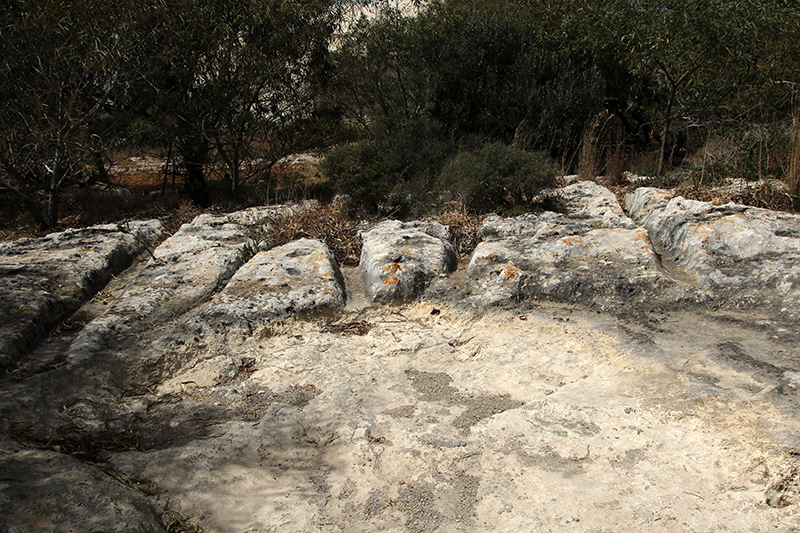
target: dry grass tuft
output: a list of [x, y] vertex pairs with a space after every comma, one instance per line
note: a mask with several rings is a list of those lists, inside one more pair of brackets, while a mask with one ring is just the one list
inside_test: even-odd
[[628, 168], [628, 158], [626, 153], [624, 144], [620, 142], [616, 146], [609, 154], [606, 163], [606, 177], [609, 185], [617, 187], [627, 185], [627, 181], [625, 177], [625, 172]]
[[450, 241], [461, 258], [470, 256], [480, 241], [479, 232], [486, 215], [478, 215], [470, 214], [464, 210], [453, 209], [433, 217], [434, 220], [450, 228]]
[[601, 122], [605, 113], [599, 113], [584, 130], [583, 138], [581, 143], [580, 156], [578, 168], [578, 174], [581, 180], [594, 180], [600, 173], [602, 167], [601, 156], [601, 148], [599, 145], [599, 139], [601, 131]]
[[790, 194], [796, 197], [800, 196], [800, 115], [795, 115], [792, 122], [791, 131], [791, 142], [788, 166], [787, 171], [787, 180], [790, 190]]
[[325, 205], [313, 204], [308, 205], [299, 211], [283, 218], [276, 223], [271, 237], [271, 245], [277, 246], [302, 238], [320, 239], [330, 248], [340, 265], [345, 266], [357, 266], [361, 256], [361, 240], [357, 232], [364, 227], [352, 214], [351, 210], [346, 201], [335, 201]]

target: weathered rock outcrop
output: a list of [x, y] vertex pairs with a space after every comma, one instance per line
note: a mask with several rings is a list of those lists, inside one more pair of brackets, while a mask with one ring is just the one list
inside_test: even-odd
[[610, 191], [592, 182], [582, 182], [563, 188], [561, 193], [567, 206], [566, 214], [547, 213], [526, 215], [510, 219], [491, 217], [485, 221], [481, 231], [483, 239], [474, 252], [467, 270], [468, 276], [478, 282], [480, 289], [473, 298], [476, 304], [494, 304], [529, 298], [589, 304], [600, 309], [617, 308], [623, 305], [652, 303], [678, 298], [675, 283], [664, 275], [652, 250], [646, 230], [627, 217]]
[[721, 303], [727, 301], [743, 307], [772, 307], [786, 318], [794, 319], [800, 316], [800, 264], [797, 260], [800, 255], [800, 216], [733, 204], [718, 205], [671, 196], [669, 192], [648, 188], [641, 188], [627, 198], [627, 202], [632, 213], [647, 230], [654, 248], [666, 270], [674, 277], [685, 281], [700, 291], [709, 292]]
[[223, 330], [234, 329], [251, 329], [257, 325], [263, 325], [272, 320], [294, 314], [322, 309], [338, 310], [346, 304], [342, 277], [335, 258], [328, 247], [319, 240], [301, 239], [291, 243], [259, 253], [237, 271], [222, 291], [216, 295], [202, 313], [199, 321], [207, 321], [216, 327], [223, 326]]
[[164, 229], [159, 221], [131, 222], [123, 228], [113, 224], [70, 230], [35, 239], [24, 239], [0, 244], [0, 359], [0, 369], [10, 366], [49, 330], [68, 317], [106, 285], [112, 277], [128, 267], [136, 256], [158, 239]]
[[445, 275], [456, 268], [456, 256], [454, 248], [447, 240], [449, 233], [448, 228], [436, 222], [403, 222], [391, 220], [380, 223], [370, 230], [361, 233], [363, 244], [360, 265], [368, 296], [372, 301], [382, 303], [414, 299], [422, 295], [428, 286], [436, 279]]
[[[578, 521], [607, 529], [707, 529], [725, 521], [735, 530], [774, 530], [775, 524], [795, 525], [800, 478], [794, 444], [797, 440], [800, 332], [792, 321], [752, 320], [725, 313], [657, 308], [684, 302], [737, 303], [789, 318], [796, 309], [797, 217], [730, 205], [716, 206], [674, 198], [668, 192], [642, 189], [629, 198], [630, 220], [612, 193], [591, 182], [563, 188], [566, 212], [488, 219], [466, 275], [446, 276], [456, 266], [446, 227], [433, 223], [388, 221], [365, 233], [361, 270], [343, 271], [354, 292], [361, 274], [372, 302], [426, 298], [400, 310], [374, 304], [288, 321], [293, 314], [342, 308], [346, 297], [342, 274], [324, 243], [304, 239], [247, 257], [242, 248], [277, 212], [266, 207], [224, 215], [201, 215], [162, 244], [112, 304], [71, 341], [55, 343], [64, 359], [0, 381], [0, 531], [164, 531], [159, 515], [164, 501], [177, 501], [206, 531], [439, 530], [556, 530]], [[585, 311], [658, 310], [633, 320]], [[76, 263], [73, 279], [84, 279], [91, 264]], [[26, 249], [25, 241], [3, 245], [3, 250]], [[30, 261], [47, 264], [46, 249]], [[481, 317], [463, 313], [465, 305], [481, 312]], [[545, 306], [544, 300], [582, 304]], [[492, 302], [511, 308], [488, 312]]]
[[201, 216], [183, 227], [154, 251], [155, 258], [150, 260], [121, 296], [113, 302], [102, 316], [91, 323], [81, 332], [70, 348], [69, 357], [71, 363], [78, 364], [100, 352], [105, 352], [122, 341], [152, 330], [165, 322], [171, 321], [208, 300], [217, 288], [232, 277], [243, 261], [241, 248], [248, 238], [244, 226], [229, 221], [227, 217]]
[[[259, 207], [224, 215], [203, 214], [184, 226], [156, 249], [153, 257], [130, 284], [122, 295], [110, 305], [103, 315], [89, 324], [72, 343], [68, 353], [68, 362], [77, 366], [99, 354], [108, 361], [110, 352], [120, 345], [126, 345], [125, 351], [130, 354], [129, 344], [175, 320], [209, 300], [216, 291], [230, 280], [243, 263], [242, 247], [249, 241], [249, 227], [261, 225], [267, 228], [272, 219], [288, 212], [286, 207]], [[133, 355], [142, 355], [134, 350]]]

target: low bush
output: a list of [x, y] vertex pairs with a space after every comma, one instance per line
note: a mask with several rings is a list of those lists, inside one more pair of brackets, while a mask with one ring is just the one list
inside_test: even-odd
[[370, 211], [380, 210], [398, 217], [411, 217], [424, 215], [428, 212], [433, 201], [432, 188], [442, 167], [453, 152], [453, 144], [439, 123], [424, 117], [413, 117], [400, 127], [391, 127], [385, 124], [377, 124], [366, 139], [353, 144], [337, 146], [328, 153], [321, 163], [320, 170], [343, 192], [350, 195], [355, 204]]
[[352, 144], [342, 145], [333, 148], [321, 162], [320, 167], [321, 172], [333, 180], [334, 184], [349, 195], [354, 201], [370, 210], [374, 210], [384, 201], [392, 189], [383, 155], [378, 144], [371, 140], [363, 140]]
[[519, 151], [501, 143], [490, 143], [476, 151], [467, 151], [459, 153], [443, 167], [439, 180], [442, 188], [447, 190], [470, 209], [481, 212], [498, 208], [507, 209], [529, 203], [544, 189], [554, 187], [556, 183], [556, 172], [549, 166], [543, 153]]

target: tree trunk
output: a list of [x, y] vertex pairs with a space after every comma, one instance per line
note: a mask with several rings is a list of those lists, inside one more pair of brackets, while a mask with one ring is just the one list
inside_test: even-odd
[[663, 176], [666, 170], [667, 164], [667, 153], [668, 135], [671, 125], [671, 118], [672, 109], [677, 90], [677, 86], [673, 86], [671, 89], [670, 94], [665, 113], [664, 124], [662, 135], [660, 151], [659, 164], [657, 176]]
[[239, 166], [235, 164], [232, 164], [229, 169], [230, 170], [231, 190], [232, 195], [235, 199], [239, 192], [240, 173]]
[[205, 181], [204, 167], [207, 157], [209, 149], [208, 143], [203, 140], [196, 140], [195, 142], [191, 142], [181, 150], [184, 166], [184, 188], [186, 196], [196, 205], [205, 206], [209, 204], [210, 200]]
[[50, 178], [50, 183], [47, 189], [47, 203], [46, 207], [47, 211], [46, 216], [47, 227], [51, 228], [58, 224], [58, 209], [60, 188], [62, 183], [63, 174], [63, 169], [60, 161], [58, 157], [58, 152], [56, 152], [56, 156]]
[[94, 150], [91, 155], [96, 171], [96, 179], [102, 183], [109, 183], [110, 180], [107, 168], [106, 167], [102, 152]]
[[58, 211], [59, 195], [57, 190], [51, 190], [48, 190], [47, 199], [47, 218], [46, 216], [47, 225], [45, 229], [53, 228], [58, 222]]

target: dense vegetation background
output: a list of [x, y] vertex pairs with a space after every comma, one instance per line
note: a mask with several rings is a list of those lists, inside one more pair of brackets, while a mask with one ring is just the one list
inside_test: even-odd
[[[163, 160], [161, 193], [139, 198], [136, 205], [179, 202], [167, 183], [180, 184], [181, 195], [199, 207], [221, 202], [264, 203], [297, 175], [275, 173], [276, 163], [288, 154], [311, 149], [326, 151], [321, 178], [302, 189], [307, 196], [346, 192], [360, 209], [415, 217], [451, 204], [472, 212], [526, 209], [560, 172], [622, 184], [623, 171], [659, 177], [661, 183], [700, 189], [732, 177], [760, 184], [748, 201], [789, 210], [800, 206], [800, 129], [796, 97], [800, 76], [800, 4], [790, 0], [461, 0], [414, 2], [410, 9], [392, 9], [392, 2], [345, 2], [334, 0], [116, 0], [8, 0], [0, 5], [0, 203], [7, 219], [29, 220], [43, 229], [58, 226], [65, 195], [73, 212], [101, 211], [110, 197], [87, 192], [94, 184], [111, 182], [115, 164], [138, 154]], [[370, 17], [360, 17], [359, 4], [371, 4]]]

